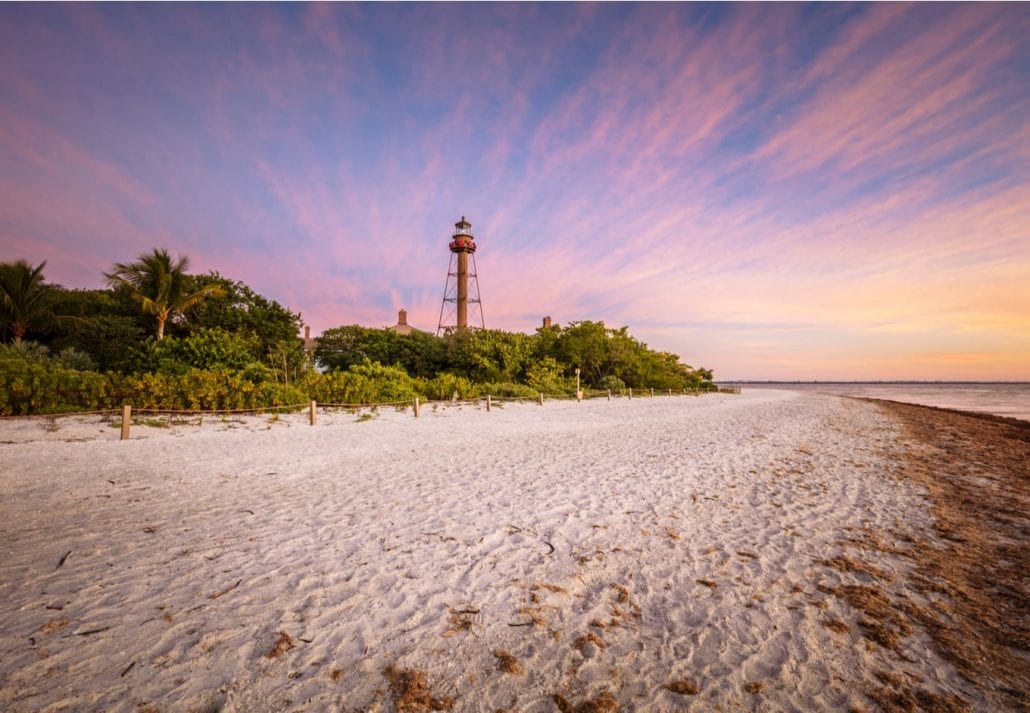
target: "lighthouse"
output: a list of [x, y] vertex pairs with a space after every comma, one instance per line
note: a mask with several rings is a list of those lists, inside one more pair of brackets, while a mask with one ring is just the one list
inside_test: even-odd
[[463, 215], [455, 225], [455, 229], [448, 247], [451, 254], [438, 326], [437, 336], [471, 328], [485, 328], [480, 297], [475, 257], [477, 247], [471, 232], [471, 225]]

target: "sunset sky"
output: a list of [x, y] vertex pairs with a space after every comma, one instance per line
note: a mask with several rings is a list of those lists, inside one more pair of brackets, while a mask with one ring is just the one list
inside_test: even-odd
[[414, 327], [436, 331], [454, 221], [465, 214], [473, 225], [486, 326], [531, 332], [547, 314], [557, 322], [603, 320], [724, 379], [1030, 379], [1030, 4], [469, 5], [434, 4], [0, 5], [0, 260], [47, 261], [46, 277], [69, 287], [100, 287], [103, 271], [159, 246], [190, 257], [194, 272], [218, 271], [299, 312], [315, 333], [340, 324], [390, 325], [404, 306]]

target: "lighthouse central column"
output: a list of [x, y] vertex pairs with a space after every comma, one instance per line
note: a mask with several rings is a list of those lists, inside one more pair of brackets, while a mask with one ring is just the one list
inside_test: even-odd
[[463, 217], [456, 223], [452, 239], [448, 246], [452, 255], [449, 265], [437, 332], [439, 336], [469, 329], [484, 328], [475, 257], [477, 247], [470, 229], [472, 225]]
[[468, 325], [467, 313], [468, 309], [468, 253], [464, 251], [457, 253], [457, 327], [459, 330], [466, 329]]

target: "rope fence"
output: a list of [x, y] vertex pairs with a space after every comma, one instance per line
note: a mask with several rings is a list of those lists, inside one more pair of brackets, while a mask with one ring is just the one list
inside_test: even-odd
[[139, 408], [133, 410], [140, 415], [171, 415], [202, 416], [262, 414], [267, 412], [298, 411], [308, 407], [307, 402], [289, 405], [271, 406], [242, 409], [215, 409], [211, 410], [197, 409], [175, 409]]
[[[656, 394], [660, 396], [698, 396], [708, 392], [697, 389], [672, 390], [636, 389], [628, 388], [616, 394], [609, 390], [581, 390], [570, 396], [565, 397], [545, 396], [541, 391], [536, 397], [520, 396], [494, 396], [490, 394], [472, 398], [458, 399], [456, 394], [450, 399], [442, 399], [421, 401], [419, 397], [385, 402], [361, 402], [349, 403], [312, 401], [303, 403], [242, 409], [184, 409], [136, 408], [127, 403], [120, 409], [9, 416], [0, 417], [0, 421], [28, 419], [54, 419], [68, 417], [99, 416], [104, 417], [121, 415], [121, 440], [128, 440], [133, 417], [154, 416], [175, 416], [192, 417], [242, 415], [308, 411], [310, 425], [317, 426], [317, 415], [319, 408], [324, 412], [341, 409], [352, 411], [393, 407], [406, 411], [410, 406], [415, 418], [420, 418], [422, 406], [444, 406], [484, 404], [488, 413], [494, 404], [535, 402], [543, 406], [546, 400], [576, 400], [605, 398], [609, 401], [613, 398], [653, 398]], [[740, 394], [740, 386], [716, 388], [715, 392]]]

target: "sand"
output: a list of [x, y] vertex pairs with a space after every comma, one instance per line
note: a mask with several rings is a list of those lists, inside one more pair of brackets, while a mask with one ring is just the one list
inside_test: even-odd
[[[821, 395], [762, 390], [741, 395], [499, 405], [424, 408], [422, 418], [387, 408], [372, 414], [322, 413], [315, 428], [300, 414], [134, 427], [129, 442], [99, 418], [8, 420], [0, 424], [0, 708], [13, 711], [291, 711], [918, 710], [1005, 710], [1025, 703], [1025, 678], [971, 668], [941, 643], [941, 628], [919, 612], [938, 611], [951, 594], [927, 588], [926, 553], [955, 544], [941, 535], [934, 492], [910, 472], [920, 441], [910, 425], [878, 404]], [[1026, 611], [1005, 612], [1026, 630]]]

